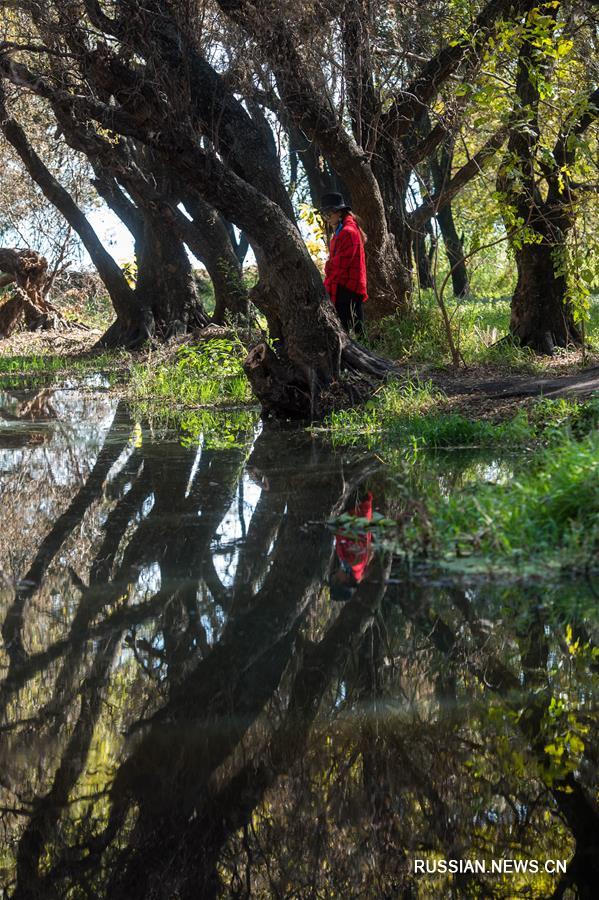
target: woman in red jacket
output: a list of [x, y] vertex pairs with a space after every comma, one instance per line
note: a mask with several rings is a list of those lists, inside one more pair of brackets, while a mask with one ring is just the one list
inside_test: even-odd
[[342, 324], [347, 331], [353, 330], [361, 336], [364, 332], [364, 321], [363, 304], [367, 298], [366, 268], [364, 246], [365, 236], [353, 215], [350, 208], [339, 193], [328, 193], [323, 196], [321, 202], [321, 211], [333, 233], [330, 245], [330, 254], [325, 267], [325, 287], [335, 307]]

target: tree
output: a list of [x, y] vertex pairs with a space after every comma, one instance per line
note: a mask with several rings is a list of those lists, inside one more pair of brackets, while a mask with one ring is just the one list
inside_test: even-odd
[[[590, 150], [583, 138], [599, 115], [599, 88], [564, 84], [568, 105], [556, 122], [550, 101], [552, 80], [558, 80], [556, 94], [559, 98], [560, 60], [569, 55], [572, 47], [569, 30], [575, 26], [574, 21], [560, 22], [561, 3], [541, 11], [532, 1], [522, 31], [516, 78], [515, 122], [511, 130], [506, 153], [499, 171], [497, 185], [504, 202], [504, 216], [507, 228], [517, 230], [513, 246], [519, 278], [512, 300], [510, 332], [521, 344], [543, 353], [552, 353], [555, 348], [581, 343], [581, 331], [576, 319], [576, 296], [571, 289], [577, 276], [568, 264], [568, 237], [574, 226], [581, 195], [589, 188], [576, 179], [577, 158]], [[584, 288], [587, 294], [595, 273], [578, 258], [574, 267], [582, 270]], [[574, 66], [587, 80], [592, 76], [585, 67]]]
[[[127, 189], [148, 204], [165, 223], [176, 228], [182, 215], [175, 202], [185, 192], [198, 195], [248, 235], [258, 261], [260, 280], [251, 297], [267, 317], [277, 352], [264, 345], [251, 356], [246, 369], [258, 396], [269, 409], [292, 415], [316, 415], [336, 401], [329, 387], [336, 381], [339, 399], [359, 396], [371, 377], [379, 378], [390, 370], [389, 364], [352, 343], [342, 330], [325, 295], [320, 274], [310, 258], [293, 219], [293, 208], [282, 181], [277, 152], [259, 117], [250, 115], [225, 78], [208, 62], [186, 3], [155, 2], [134, 6], [134, 13], [109, 18], [97, 3], [85, 3], [86, 18], [74, 14], [82, 9], [78, 3], [52, 4], [31, 11], [34, 26], [53, 53], [36, 61], [37, 71], [16, 60], [14, 47], [4, 53], [0, 61], [1, 74], [16, 86], [46, 99], [65, 135], [65, 139], [91, 159], [118, 160]], [[339, 381], [341, 363], [359, 376], [354, 383]], [[135, 304], [125, 290], [125, 317]], [[175, 196], [165, 192], [157, 175], [163, 175]], [[78, 85], [76, 94], [64, 86], [76, 76]], [[144, 154], [134, 154], [136, 146], [144, 147]], [[145, 167], [140, 170], [136, 163], [141, 158]]]
[[[452, 203], [448, 202], [437, 211], [436, 217], [443, 240], [447, 257], [451, 272], [451, 277], [454, 295], [459, 298], [466, 297], [470, 291], [468, 276], [464, 255], [463, 239], [459, 236], [453, 213]], [[438, 195], [442, 193], [445, 185], [451, 177], [454, 152], [454, 140], [451, 136], [441, 144], [437, 154], [431, 157], [431, 171], [435, 191]]]
[[[352, 205], [363, 221], [368, 237], [367, 252], [371, 294], [370, 314], [376, 316], [407, 308], [412, 286], [412, 248], [414, 235], [493, 157], [506, 138], [501, 127], [448, 182], [440, 195], [425, 199], [418, 209], [409, 214], [405, 200], [417, 166], [430, 157], [445, 137], [456, 127], [464, 110], [459, 103], [446, 102], [446, 115], [437, 115], [435, 125], [420, 136], [420, 125], [423, 117], [452, 77], [470, 77], [476, 72], [487, 38], [503, 16], [519, 10], [519, 3], [490, 2], [482, 8], [468, 32], [451, 40], [446, 35], [430, 37], [420, 9], [409, 23], [431, 55], [419, 58], [415, 68], [404, 42], [414, 37], [399, 33], [387, 4], [355, 2], [334, 4], [315, 14], [309, 5], [261, 4], [259, 8], [245, 0], [219, 0], [219, 6], [254, 43], [257, 72], [266, 64], [283, 106], [298, 128], [321, 151], [349, 191]], [[343, 74], [341, 84], [327, 75], [331, 56]], [[373, 47], [393, 45], [392, 58]], [[335, 40], [336, 28], [342, 36], [339, 44]], [[351, 128], [343, 127], [346, 115]]]

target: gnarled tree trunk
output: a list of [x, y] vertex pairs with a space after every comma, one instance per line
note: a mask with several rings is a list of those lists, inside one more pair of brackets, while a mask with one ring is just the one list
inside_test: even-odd
[[541, 243], [526, 244], [515, 252], [518, 272], [518, 281], [512, 298], [510, 331], [520, 344], [541, 353], [552, 354], [556, 347], [564, 348], [581, 343], [581, 334], [574, 321], [571, 308], [566, 299], [566, 277], [556, 268], [555, 257], [559, 247], [544, 236]]
[[187, 241], [190, 249], [205, 266], [212, 282], [215, 298], [215, 305], [212, 321], [217, 324], [223, 324], [227, 312], [235, 319], [248, 317], [249, 309], [249, 296], [243, 281], [242, 264], [233, 246], [229, 229], [226, 222], [212, 206], [204, 201], [198, 194], [186, 196], [184, 205], [193, 218], [192, 226]]
[[35, 251], [0, 248], [0, 272], [6, 273], [2, 280], [2, 286], [15, 283], [15, 289], [11, 297], [0, 306], [0, 337], [8, 337], [23, 321], [28, 330], [48, 329], [65, 326], [66, 322], [58, 310], [46, 298], [44, 294], [48, 272], [47, 259]]

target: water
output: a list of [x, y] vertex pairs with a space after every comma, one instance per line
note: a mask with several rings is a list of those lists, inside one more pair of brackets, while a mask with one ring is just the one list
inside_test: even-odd
[[[406, 565], [365, 536], [349, 541], [326, 524], [345, 510], [401, 515], [405, 473], [362, 449], [338, 450], [302, 431], [230, 425], [210, 431], [162, 434], [106, 392], [4, 390], [0, 396], [0, 619], [2, 623], [0, 709], [0, 896], [16, 898], [596, 897], [598, 855], [596, 682], [599, 668], [597, 589], [591, 582], [473, 576], [466, 579]], [[421, 478], [437, 478], [444, 492], [458, 491], [467, 479], [507, 480], [513, 460], [448, 454], [422, 462]], [[421, 871], [426, 861], [463, 869], [455, 874]], [[527, 872], [513, 873], [514, 858], [526, 862]]]

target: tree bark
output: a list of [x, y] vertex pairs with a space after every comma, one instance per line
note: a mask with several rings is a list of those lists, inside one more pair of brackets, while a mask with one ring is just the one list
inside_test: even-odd
[[[414, 236], [413, 241], [413, 255], [414, 255], [420, 288], [425, 290], [434, 288], [434, 279], [431, 264], [431, 260], [434, 254], [434, 237], [430, 223], [427, 223], [426, 230], [417, 232]], [[428, 234], [431, 244], [431, 249], [427, 251], [426, 240]]]
[[[453, 216], [451, 201], [438, 209], [436, 216], [444, 243], [447, 257], [450, 266], [453, 291], [456, 297], [461, 298], [469, 295], [470, 289], [467, 270], [463, 252], [463, 242], [459, 237]], [[436, 194], [440, 196], [451, 178], [454, 152], [454, 140], [453, 135], [442, 143], [439, 153], [431, 157], [431, 173]]]
[[[526, 38], [520, 49], [516, 82], [516, 122], [511, 128], [505, 162], [500, 168], [497, 183], [510, 213], [507, 219], [507, 226], [515, 215], [526, 225], [526, 231], [520, 234], [515, 249], [518, 277], [517, 285], [512, 299], [510, 332], [520, 344], [540, 353], [552, 354], [555, 347], [565, 347], [582, 342], [567, 295], [565, 268], [566, 235], [573, 225], [574, 192], [571, 188], [565, 160], [559, 159], [561, 133], [554, 149], [552, 164], [539, 160], [537, 153], [540, 139], [538, 75], [548, 77], [550, 58], [539, 54], [533, 42]], [[581, 134], [593, 118], [586, 113], [571, 128]], [[542, 193], [540, 173], [547, 180], [547, 193]], [[534, 2], [530, 0], [529, 6], [534, 12]], [[572, 166], [573, 157], [566, 160]]]
[[234, 319], [247, 318], [249, 313], [249, 296], [243, 281], [242, 264], [233, 246], [227, 224], [215, 209], [197, 194], [189, 195], [185, 197], [184, 205], [193, 218], [192, 225], [195, 234], [189, 233], [187, 240], [188, 246], [206, 268], [213, 285], [215, 297], [215, 306], [212, 319], [216, 324], [223, 324], [227, 311]]
[[448, 261], [451, 271], [451, 277], [453, 292], [456, 297], [461, 298], [467, 297], [470, 292], [470, 287], [467, 268], [464, 257], [463, 242], [458, 233], [455, 224], [451, 203], [438, 210], [437, 217]]
[[151, 311], [156, 332], [162, 338], [184, 333], [194, 326], [202, 327], [208, 324], [209, 319], [197, 294], [190, 261], [183, 244], [176, 233], [167, 224], [162, 216], [144, 210], [144, 226], [141, 244], [136, 250], [138, 269], [135, 294], [139, 297], [140, 304]]
[[554, 240], [543, 239], [542, 243], [526, 244], [515, 252], [518, 278], [511, 305], [510, 332], [522, 346], [527, 346], [539, 353], [552, 354], [556, 347], [564, 348], [581, 343], [581, 334], [573, 319], [572, 310], [566, 300], [566, 276], [556, 271], [555, 256], [563, 247]]

